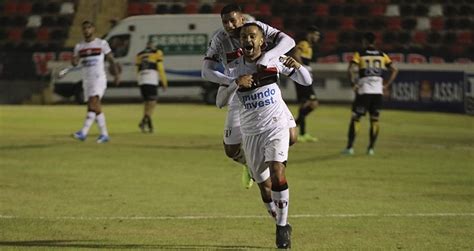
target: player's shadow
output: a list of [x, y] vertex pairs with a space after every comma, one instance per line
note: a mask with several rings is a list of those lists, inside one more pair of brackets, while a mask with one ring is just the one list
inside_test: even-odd
[[0, 241], [0, 247], [23, 247], [64, 248], [72, 248], [115, 249], [136, 249], [167, 250], [238, 250], [259, 249], [263, 250], [270, 249], [269, 247], [249, 246], [216, 245], [171, 245], [149, 244], [103, 244], [96, 240], [31, 240], [27, 241]]

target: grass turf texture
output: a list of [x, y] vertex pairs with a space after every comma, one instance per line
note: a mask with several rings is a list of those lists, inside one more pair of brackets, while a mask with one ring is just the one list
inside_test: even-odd
[[[83, 125], [85, 106], [0, 106], [0, 248], [19, 249], [30, 247], [47, 250], [56, 247], [63, 249], [93, 248], [197, 250], [262, 250], [274, 248], [275, 228], [261, 201], [257, 187], [247, 190], [240, 187], [240, 166], [225, 157], [222, 147], [222, 133], [225, 111], [211, 106], [172, 104], [158, 104], [154, 119], [156, 134], [142, 134], [137, 126], [142, 112], [142, 105], [105, 105], [104, 109], [112, 142], [100, 146], [94, 142], [99, 133], [94, 124], [86, 142], [77, 142], [69, 136]], [[338, 153], [345, 147], [350, 106], [323, 106], [308, 117], [308, 132], [320, 139], [315, 143], [300, 143], [291, 148], [287, 173], [290, 189], [290, 222], [293, 226], [293, 250], [343, 249], [432, 250], [460, 249], [470, 250], [474, 249], [474, 118], [462, 115], [392, 111], [382, 111], [381, 130], [374, 157], [365, 155], [368, 138], [368, 120], [364, 118], [355, 146], [355, 156], [342, 156]]]

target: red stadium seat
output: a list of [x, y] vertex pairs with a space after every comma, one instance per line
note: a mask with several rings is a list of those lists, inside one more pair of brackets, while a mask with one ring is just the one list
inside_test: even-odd
[[471, 45], [473, 42], [474, 41], [473, 36], [474, 33], [470, 32], [472, 31], [463, 31], [458, 33], [457, 38], [458, 43], [465, 45]]
[[45, 27], [42, 27], [38, 29], [36, 34], [37, 36], [37, 40], [40, 41], [48, 41], [49, 39], [49, 29]]
[[15, 29], [10, 29], [8, 32], [8, 40], [12, 41], [17, 42], [21, 41], [22, 37], [23, 30], [19, 28], [13, 28]]
[[445, 18], [441, 17], [430, 18], [431, 27], [433, 30], [440, 31], [444, 29], [444, 19]]
[[211, 12], [218, 14], [219, 14], [224, 6], [224, 4], [220, 3], [214, 3], [213, 7], [213, 11]]
[[402, 23], [400, 18], [398, 17], [389, 17], [387, 21], [387, 28], [390, 30], [401, 30], [401, 23]]
[[189, 14], [199, 13], [198, 12], [198, 5], [195, 3], [193, 2], [189, 2], [191, 3], [187, 3], [184, 9], [184, 13]]
[[143, 3], [140, 7], [140, 13], [143, 14], [148, 15], [155, 14], [155, 7], [150, 3]]
[[4, 8], [4, 13], [7, 14], [15, 14], [17, 13], [17, 9], [18, 5], [17, 2], [11, 1], [9, 1], [5, 3]]
[[371, 6], [370, 10], [370, 14], [373, 16], [381, 16], [385, 14], [385, 5], [378, 5], [380, 4]]
[[258, 12], [255, 4], [252, 4], [248, 3], [250, 4], [245, 4], [245, 6], [243, 8], [243, 12], [247, 14], [254, 15], [259, 14]]
[[261, 16], [272, 16], [271, 7], [269, 4], [265, 3], [260, 3], [258, 9]]
[[325, 32], [324, 35], [323, 44], [328, 45], [332, 45], [334, 46], [338, 41], [338, 32], [334, 31], [327, 31], [329, 32]]
[[139, 3], [131, 2], [128, 6], [127, 13], [129, 16], [136, 15], [140, 15], [141, 13], [141, 7]]
[[345, 17], [341, 19], [341, 26], [340, 28], [344, 30], [353, 30], [355, 29], [354, 20], [352, 17]]
[[329, 14], [329, 9], [327, 5], [325, 4], [317, 4], [315, 7], [315, 15], [320, 16], [328, 16]]
[[418, 31], [414, 34], [413, 38], [414, 42], [420, 44], [424, 44], [422, 45], [426, 44], [427, 40], [427, 36], [426, 32], [422, 31]]
[[275, 16], [270, 19], [269, 25], [280, 30], [282, 30], [284, 27], [283, 18], [278, 16]]
[[31, 13], [32, 11], [32, 3], [30, 2], [20, 2], [17, 6], [17, 12], [18, 14], [27, 15]]

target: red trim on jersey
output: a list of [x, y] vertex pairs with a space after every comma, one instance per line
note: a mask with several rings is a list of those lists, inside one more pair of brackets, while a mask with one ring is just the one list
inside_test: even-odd
[[84, 48], [86, 49], [81, 49], [79, 52], [79, 56], [82, 57], [94, 56], [99, 55], [102, 53], [102, 49], [100, 48]]

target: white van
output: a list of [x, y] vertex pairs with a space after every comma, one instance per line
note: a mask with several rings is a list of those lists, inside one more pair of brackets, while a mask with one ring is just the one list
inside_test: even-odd
[[[201, 77], [201, 65], [209, 42], [216, 30], [222, 27], [220, 15], [216, 14], [193, 14], [175, 15], [156, 15], [132, 16], [122, 20], [107, 33], [104, 37], [110, 44], [117, 62], [121, 65], [122, 70], [120, 78], [122, 83], [117, 87], [110, 83], [104, 98], [140, 98], [139, 89], [136, 84], [136, 70], [135, 61], [137, 53], [144, 49], [148, 41], [151, 41], [164, 52], [164, 64], [170, 86], [166, 92], [159, 91], [159, 97], [167, 97], [191, 99], [204, 99], [205, 102], [212, 103], [215, 97], [215, 92], [217, 85], [205, 82]], [[74, 68], [61, 78], [56, 80], [54, 86], [55, 93], [65, 97], [75, 96], [77, 101], [82, 100], [82, 90], [80, 68]], [[112, 80], [109, 74], [108, 79]]]

